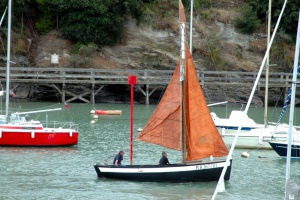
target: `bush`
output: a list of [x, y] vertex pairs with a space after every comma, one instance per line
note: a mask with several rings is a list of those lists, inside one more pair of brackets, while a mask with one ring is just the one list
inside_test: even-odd
[[84, 56], [88, 57], [96, 53], [97, 51], [97, 46], [93, 43], [91, 43], [87, 45], [81, 45], [78, 51], [78, 53]]
[[260, 21], [257, 17], [253, 11], [252, 7], [246, 4], [242, 9], [242, 15], [241, 17], [236, 19], [234, 23], [235, 23], [235, 27], [236, 27], [240, 29], [242, 33], [246, 34], [250, 34], [254, 32], [258, 27], [260, 25]]
[[51, 15], [43, 15], [35, 24], [36, 27], [40, 34], [41, 33], [43, 35], [47, 33], [52, 30], [55, 26], [55, 21], [53, 20]]

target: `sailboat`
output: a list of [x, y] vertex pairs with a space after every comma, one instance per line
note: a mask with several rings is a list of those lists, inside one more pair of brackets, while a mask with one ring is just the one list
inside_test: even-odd
[[10, 66], [11, 36], [11, 22], [12, 4], [11, 0], [9, 0], [8, 5], [8, 24], [7, 45], [7, 49], [6, 90], [6, 111], [5, 115], [0, 115], [0, 146], [61, 146], [76, 145], [78, 142], [78, 132], [76, 128], [76, 125], [71, 122], [69, 123], [61, 124], [57, 123], [56, 125], [61, 125], [61, 127], [53, 127], [51, 128], [47, 127], [45, 128], [40, 121], [30, 120], [27, 115], [33, 113], [47, 112], [61, 110], [61, 108], [42, 110], [26, 112], [18, 112], [9, 114], [10, 82]]
[[299, 60], [300, 38], [300, 9], [299, 9], [297, 33], [294, 62], [293, 74], [293, 78], [291, 92], [292, 90], [291, 97], [291, 101], [289, 117], [289, 126], [288, 139], [286, 142], [282, 143], [270, 143], [274, 149], [280, 156], [288, 158], [286, 160], [285, 194], [285, 199], [288, 200], [294, 199], [298, 199], [300, 198], [299, 194], [300, 188], [296, 183], [291, 177], [290, 175], [291, 165], [291, 158], [300, 158], [299, 154], [299, 142], [296, 143], [292, 141], [292, 130], [294, 118], [295, 101], [297, 81], [298, 71]]
[[[283, 158], [287, 158], [288, 140], [284, 140], [286, 141], [270, 141], [269, 143], [271, 146], [279, 156]], [[291, 153], [291, 158], [294, 159], [300, 159], [300, 137], [294, 138], [296, 137], [292, 134]], [[297, 89], [296, 88], [295, 86], [294, 89], [292, 84], [292, 87], [289, 92], [289, 95], [288, 95], [278, 121], [280, 121], [281, 118], [283, 114], [286, 109], [288, 104], [293, 97], [293, 90]], [[300, 71], [300, 66], [297, 67], [296, 70], [294, 66], [293, 79], [293, 83], [297, 81], [297, 77]], [[292, 103], [291, 102], [290, 112], [294, 112], [294, 107], [292, 107]], [[291, 120], [290, 118], [289, 122], [293, 121], [293, 119]], [[295, 79], [294, 77], [295, 75]]]
[[[97, 164], [94, 167], [99, 177], [130, 180], [137, 181], [155, 181], [174, 182], [197, 181], [215, 181], [219, 179], [226, 160], [221, 158], [217, 159], [214, 157], [223, 157], [228, 155], [228, 150], [216, 128], [212, 119], [197, 76], [193, 60], [185, 40], [185, 20], [184, 9], [181, 0], [179, 0], [179, 10], [181, 34], [181, 54], [180, 61], [177, 66], [165, 92], [160, 102], [142, 132], [138, 137], [139, 141], [150, 143], [166, 147], [172, 149], [182, 151], [182, 163], [166, 165], [132, 165], [126, 166], [104, 165]], [[231, 161], [227, 165], [227, 170], [223, 180], [229, 180], [231, 171]]]
[[[268, 101], [268, 93], [269, 65], [269, 52], [266, 59], [265, 90], [264, 120], [264, 124], [258, 124], [246, 114], [244, 122], [240, 134], [239, 139], [236, 144], [236, 148], [253, 148], [268, 149], [272, 149], [268, 142], [268, 141], [272, 140], [276, 143], [278, 141], [286, 141], [287, 139], [289, 127], [288, 124], [277, 124], [272, 122], [268, 123], [267, 119]], [[241, 119], [245, 116], [243, 111], [233, 110], [228, 118], [219, 118], [213, 111], [211, 114], [218, 129], [223, 138], [223, 139], [227, 146], [231, 146], [235, 136], [236, 131], [241, 123]], [[272, 0], [269, 0], [268, 12], [268, 22], [267, 47], [270, 42], [271, 10], [272, 4]], [[294, 126], [292, 130], [294, 138], [300, 138], [300, 132]]]

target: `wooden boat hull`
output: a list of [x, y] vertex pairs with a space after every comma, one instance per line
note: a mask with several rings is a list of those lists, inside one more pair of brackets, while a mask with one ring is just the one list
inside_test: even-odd
[[[269, 142], [270, 144], [277, 154], [283, 158], [286, 158], [287, 156], [287, 146], [288, 148], [287, 142]], [[291, 156], [292, 159], [300, 159], [300, 142], [296, 142], [298, 143], [292, 143]]]
[[[222, 170], [227, 161], [223, 160], [221, 161], [215, 161], [193, 164], [185, 165], [181, 164], [163, 165], [165, 166], [157, 165], [134, 165], [124, 166], [102, 165], [95, 165], [94, 167], [97, 173], [98, 177], [127, 180], [135, 181], [156, 182], [180, 182], [201, 181], [205, 182], [212, 181], [218, 181], [220, 177]], [[229, 180], [231, 171], [231, 161], [228, 167], [224, 179], [225, 180]]]
[[31, 131], [21, 130], [0, 130], [0, 146], [55, 146], [65, 146], [76, 145], [78, 142], [78, 132], [72, 132], [56, 131], [52, 132], [40, 130]]

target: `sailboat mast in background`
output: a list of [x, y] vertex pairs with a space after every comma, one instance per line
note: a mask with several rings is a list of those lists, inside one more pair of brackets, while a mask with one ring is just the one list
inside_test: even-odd
[[290, 107], [289, 122], [288, 141], [287, 155], [286, 164], [286, 173], [285, 192], [285, 199], [293, 199], [288, 197], [291, 195], [294, 195], [292, 194], [288, 194], [288, 183], [290, 179], [290, 175], [291, 155], [291, 147], [292, 139], [293, 121], [294, 117], [295, 99], [296, 90], [297, 78], [298, 65], [299, 57], [300, 35], [300, 10], [299, 13], [298, 24], [297, 33], [297, 37], [295, 51], [295, 55], [293, 73], [292, 87], [291, 102]]
[[245, 109], [243, 115], [242, 119], [235, 136], [226, 161], [227, 164], [224, 167], [220, 177], [212, 198], [212, 200], [216, 198], [218, 192], [225, 192], [224, 176], [227, 169], [228, 164], [231, 158], [240, 132], [243, 125], [243, 123], [247, 115], [252, 100], [256, 89], [263, 70], [266, 63], [266, 58], [270, 51], [271, 45], [273, 42], [276, 34], [284, 11], [287, 3], [287, 0], [284, 1], [284, 2], [279, 16], [273, 33], [269, 44], [267, 48], [266, 52], [259, 70], [253, 87]]
[[[268, 123], [267, 119], [268, 103], [268, 92], [269, 74], [269, 52], [267, 55], [266, 67], [265, 80], [265, 96], [264, 113], [264, 126], [267, 127], [267, 123]], [[268, 17], [267, 16], [268, 20], [267, 37], [267, 45], [268, 47], [270, 42], [270, 38], [271, 20], [271, 12], [272, 0], [269, 0]]]
[[181, 91], [181, 101], [182, 123], [181, 127], [182, 131], [182, 157], [182, 163], [184, 164], [186, 161], [186, 118], [185, 103], [186, 105], [185, 98], [185, 77], [186, 59], [185, 40], [185, 24], [186, 20], [184, 10], [184, 8], [181, 0], [179, 0], [179, 14], [180, 22], [181, 44], [181, 48], [180, 67], [180, 73]]
[[190, 52], [192, 56], [192, 40], [193, 26], [193, 0], [191, 0], [190, 11], [190, 42], [189, 44], [190, 48]]
[[11, 0], [9, 0], [8, 5], [8, 23], [7, 40], [7, 57], [6, 80], [6, 110], [5, 115], [7, 123], [9, 120], [9, 106], [10, 84], [10, 58], [11, 40], [11, 18], [12, 8], [12, 4]]

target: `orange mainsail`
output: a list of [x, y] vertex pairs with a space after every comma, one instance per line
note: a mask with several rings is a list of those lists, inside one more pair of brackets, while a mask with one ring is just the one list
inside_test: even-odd
[[[228, 150], [223, 141], [212, 119], [202, 90], [197, 75], [192, 56], [191, 56], [187, 44], [185, 48], [186, 58], [182, 60], [185, 61], [185, 88], [184, 97], [181, 98], [182, 92], [182, 86], [180, 80], [180, 64], [178, 64], [163, 97], [157, 107], [141, 134], [139, 135], [138, 140], [146, 142], [152, 143], [176, 150], [182, 150], [182, 122], [185, 122], [186, 132], [186, 137], [187, 161], [192, 161], [197, 160], [211, 156], [220, 157], [228, 155]], [[179, 8], [180, 22], [185, 22], [184, 8], [180, 0]], [[183, 112], [181, 112], [183, 98], [185, 101], [185, 119], [183, 119]]]
[[182, 119], [180, 111], [181, 99], [180, 95], [181, 93], [181, 85], [179, 80], [180, 74], [180, 68], [179, 63], [176, 68], [168, 86], [161, 100], [156, 109], [138, 138], [138, 140], [146, 142], [152, 143], [163, 146], [168, 148], [177, 150], [181, 150], [181, 129]]
[[186, 122], [187, 136], [186, 134], [187, 161], [191, 161], [201, 159], [207, 157], [211, 155], [215, 157], [220, 157], [228, 155], [228, 150], [221, 137], [213, 121], [202, 90], [198, 79], [194, 65], [193, 59], [189, 51], [189, 47], [186, 47], [186, 74], [185, 78], [186, 84]]

